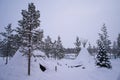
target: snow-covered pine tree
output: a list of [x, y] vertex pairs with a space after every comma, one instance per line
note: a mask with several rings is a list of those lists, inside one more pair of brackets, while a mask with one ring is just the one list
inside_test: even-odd
[[55, 52], [54, 55], [55, 53], [55, 58], [58, 59], [60, 59], [64, 57], [64, 50], [61, 40], [60, 36], [58, 36], [58, 40], [57, 41], [56, 40], [54, 44], [55, 50], [54, 48]]
[[53, 44], [51, 40], [50, 36], [47, 36], [47, 37], [44, 42], [44, 46], [43, 49], [47, 57], [49, 57], [51, 54], [52, 46]]
[[102, 38], [100, 38], [103, 43], [105, 48], [108, 54], [109, 53], [111, 52], [111, 45], [110, 47], [111, 41], [107, 38], [109, 38], [106, 25], [104, 23], [103, 26], [101, 29], [102, 33], [99, 33], [99, 36]]
[[53, 43], [51, 53], [53, 54], [51, 54], [53, 58], [57, 59], [57, 51], [56, 47], [57, 49], [56, 41], [56, 39]]
[[76, 48], [76, 52], [79, 53], [81, 44], [81, 40], [80, 42], [79, 37], [76, 37], [76, 42], [74, 43]]
[[15, 43], [14, 45], [14, 40], [13, 29], [10, 27], [12, 27], [11, 24], [8, 24], [7, 28], [6, 26], [5, 28], [5, 32], [2, 32], [0, 33], [3, 37], [3, 39], [1, 43], [1, 50], [3, 57], [6, 57], [6, 63], [5, 64], [9, 63], [8, 62], [8, 58], [13, 56], [15, 53], [17, 49], [16, 48]]
[[118, 34], [117, 42], [118, 50], [118, 55], [120, 58], [120, 34]]
[[23, 19], [18, 21], [20, 27], [18, 27], [16, 31], [18, 32], [18, 36], [21, 37], [21, 42], [22, 42], [21, 46], [21, 50], [26, 56], [27, 54], [28, 62], [28, 75], [30, 75], [30, 71], [31, 61], [31, 57], [32, 53], [31, 53], [33, 49], [33, 44], [31, 43], [33, 43], [32, 39], [33, 35], [33, 32], [32, 31], [40, 26], [40, 22], [39, 17], [40, 19], [40, 14], [39, 10], [36, 10], [36, 8], [34, 4], [32, 3], [31, 2], [28, 6], [28, 10], [22, 10], [22, 11], [21, 13], [23, 17], [21, 18]]
[[103, 33], [101, 33], [103, 34], [99, 33], [99, 37], [100, 37], [97, 41], [98, 49], [98, 53], [96, 59], [96, 65], [101, 66], [99, 67], [104, 67], [111, 68], [110, 62], [107, 54], [108, 54], [108, 48], [110, 48], [110, 42], [111, 44], [110, 40], [108, 40], [107, 30], [105, 24], [104, 24], [101, 30]]
[[99, 51], [98, 52], [96, 59], [96, 65], [102, 67], [111, 68], [111, 64], [109, 60], [109, 58], [107, 54], [107, 52], [105, 48], [103, 43], [99, 40], [98, 39], [97, 43]]

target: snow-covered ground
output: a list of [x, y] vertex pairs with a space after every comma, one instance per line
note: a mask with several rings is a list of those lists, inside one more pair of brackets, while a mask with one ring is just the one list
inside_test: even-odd
[[[78, 56], [75, 60], [70, 60], [64, 59], [60, 60], [46, 59], [46, 60], [39, 58], [34, 58], [32, 57], [31, 71], [31, 75], [29, 77], [27, 74], [27, 58], [24, 56], [18, 51], [15, 55], [9, 62], [7, 65], [4, 64], [3, 59], [0, 59], [0, 80], [120, 80], [120, 59], [111, 59], [112, 69], [100, 68], [95, 66], [94, 61], [94, 59], [90, 56], [85, 48], [83, 48]], [[41, 71], [39, 67], [39, 64], [46, 66], [47, 70], [44, 72]], [[57, 64], [57, 71], [55, 71], [55, 67]], [[75, 67], [78, 65], [80, 65], [79, 67]]]

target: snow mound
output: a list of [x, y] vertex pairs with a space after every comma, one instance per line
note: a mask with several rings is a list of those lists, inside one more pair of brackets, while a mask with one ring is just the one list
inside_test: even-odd
[[92, 63], [93, 61], [94, 63], [94, 60], [92, 56], [91, 56], [86, 48], [82, 48], [79, 54], [75, 60], [75, 61], [84, 65], [87, 65]]

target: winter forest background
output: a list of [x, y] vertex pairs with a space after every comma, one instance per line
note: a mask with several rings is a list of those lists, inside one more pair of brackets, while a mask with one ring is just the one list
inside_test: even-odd
[[[69, 70], [74, 73], [77, 79], [81, 78], [76, 75], [77, 74], [81, 74], [83, 75], [83, 79], [88, 80], [95, 80], [99, 78], [99, 76], [94, 74], [94, 75], [88, 75], [86, 79], [84, 73], [89, 74], [91, 69], [102, 76], [100, 79], [107, 80], [109, 75], [116, 75], [110, 80], [117, 78], [114, 80], [120, 80], [120, 72], [118, 68], [120, 64], [115, 64], [120, 61], [120, 33], [119, 29], [120, 23], [119, 24], [120, 17], [119, 12], [119, 5], [120, 1], [116, 0], [117, 1], [94, 1], [90, 2], [86, 0], [86, 1], [73, 0], [67, 1], [68, 0], [58, 1], [35, 1], [18, 1], [17, 4], [14, 0], [11, 2], [2, 0], [0, 4], [1, 15], [0, 16], [0, 24], [1, 28], [0, 33], [0, 66], [1, 70], [0, 71], [5, 70], [5, 75], [0, 74], [0, 79], [4, 80], [8, 79], [8, 77], [12, 80], [18, 79], [18, 78], [27, 80], [28, 79], [32, 80], [41, 78], [47, 80], [50, 78], [47, 76], [46, 78], [43, 76], [52, 74], [54, 77], [50, 77], [51, 80], [55, 80], [55, 76], [60, 76], [65, 77], [58, 71], [64, 70], [63, 74]], [[23, 65], [23, 67], [27, 73], [23, 76], [24, 71], [22, 69], [21, 72], [22, 76], [14, 76], [20, 74], [13, 74], [19, 72], [20, 67], [15, 65]], [[32, 67], [37, 65], [41, 71], [37, 75], [35, 71], [38, 71], [37, 67]], [[105, 71], [108, 75], [104, 76], [101, 73], [101, 67], [103, 72]], [[26, 63], [17, 63], [18, 60], [25, 62]], [[11, 74], [11, 78], [8, 74], [12, 71], [15, 72]], [[46, 71], [50, 69], [49, 73], [41, 73]], [[86, 70], [83, 74], [80, 71]], [[67, 79], [72, 80], [67, 77], [62, 79]], [[9, 66], [14, 65], [14, 68]], [[110, 71], [114, 74], [110, 74], [109, 72]], [[28, 76], [33, 76], [29, 78]], [[32, 70], [37, 69], [34, 71]], [[34, 76], [31, 75], [33, 75], [34, 72]], [[15, 66], [15, 71], [14, 69]], [[38, 75], [43, 75], [41, 76]]]

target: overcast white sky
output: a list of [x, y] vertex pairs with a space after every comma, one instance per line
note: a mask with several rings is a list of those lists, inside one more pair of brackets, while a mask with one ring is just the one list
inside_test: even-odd
[[40, 17], [41, 23], [41, 27], [44, 31], [44, 36], [50, 35], [51, 36], [53, 40], [57, 39], [57, 36], [60, 35], [63, 43], [65, 47], [72, 47], [74, 46], [73, 42], [74, 43], [76, 39], [76, 36], [78, 36], [83, 39], [86, 39], [93, 44], [95, 44], [98, 37], [98, 33], [99, 33], [103, 23], [107, 23], [106, 24], [108, 31], [108, 33], [110, 37], [109, 39], [114, 40], [116, 40], [117, 37], [120, 32], [120, 0], [0, 0], [0, 31], [3, 31], [3, 27], [10, 23], [12, 23], [14, 28], [15, 27], [18, 26], [18, 20], [22, 19], [21, 12], [22, 9], [27, 9], [28, 7], [28, 3], [29, 3], [33, 2], [36, 6], [37, 9], [40, 10], [41, 18]]

